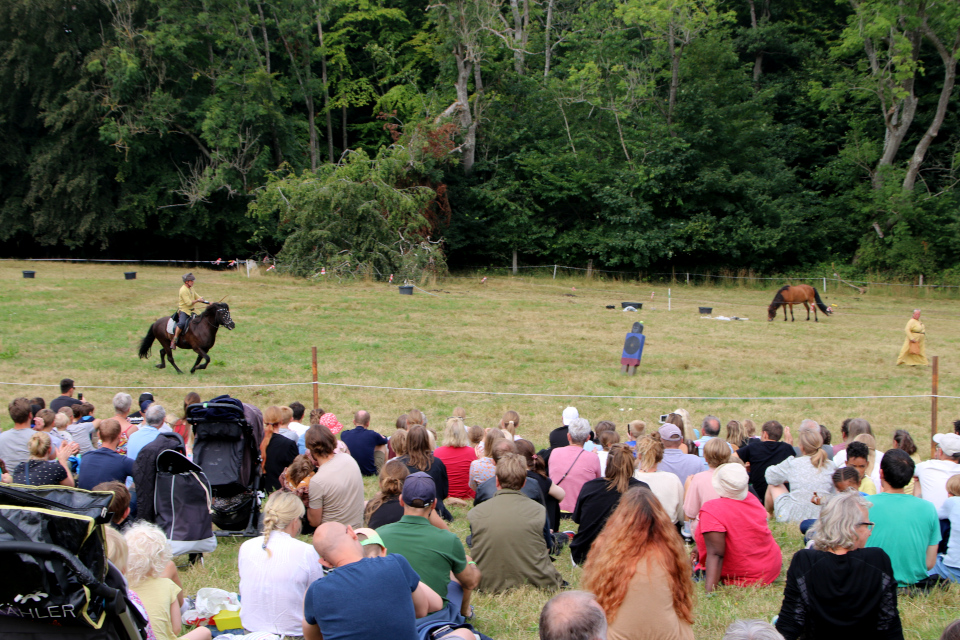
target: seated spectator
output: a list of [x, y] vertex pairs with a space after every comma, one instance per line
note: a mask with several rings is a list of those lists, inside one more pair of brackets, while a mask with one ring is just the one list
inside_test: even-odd
[[386, 458], [386, 447], [389, 441], [377, 432], [369, 429], [370, 415], [366, 410], [360, 410], [355, 413], [353, 422], [354, 428], [350, 430], [346, 430], [341, 433], [341, 439], [348, 447], [351, 455], [356, 461], [361, 471], [362, 475], [367, 476], [377, 475], [382, 468]]
[[34, 486], [55, 485], [74, 487], [74, 478], [70, 471], [68, 458], [77, 452], [78, 446], [74, 443], [69, 443], [60, 447], [56, 460], [49, 460], [51, 442], [49, 434], [42, 432], [34, 432], [28, 444], [29, 458], [26, 462], [22, 462], [12, 469], [12, 479], [14, 483]]
[[[107, 558], [122, 575], [126, 576], [129, 551], [125, 539], [121, 533], [112, 527], [105, 528], [106, 552]], [[139, 597], [134, 591], [127, 587], [126, 592], [129, 599], [138, 610], [146, 622], [147, 640], [156, 640], [146, 609]]]
[[727, 628], [722, 640], [785, 640], [773, 625], [765, 621], [756, 619], [747, 619], [745, 620], [738, 620], [730, 624]]
[[748, 440], [759, 440], [761, 437], [756, 435], [756, 427], [754, 421], [745, 418], [742, 422]]
[[244, 542], [240, 547], [238, 556], [239, 578], [239, 595], [243, 605], [240, 612], [241, 622], [246, 633], [262, 632], [285, 636], [299, 636], [302, 632], [302, 606], [304, 594], [312, 583], [323, 576], [318, 554], [312, 546], [297, 539], [300, 532], [304, 507], [300, 499], [292, 493], [277, 491], [270, 495], [263, 510], [263, 535]]
[[[873, 495], [877, 493], [876, 487], [869, 474], [874, 471], [875, 461], [875, 452], [869, 448], [867, 443], [860, 440], [856, 440], [849, 443], [844, 450], [846, 454], [846, 466], [851, 467], [857, 471], [860, 481], [859, 489], [868, 495]], [[872, 436], [864, 434], [856, 437], [867, 439], [872, 439]]]
[[749, 445], [749, 437], [742, 423], [736, 420], [730, 420], [726, 426], [726, 441], [734, 451]]
[[268, 493], [278, 490], [280, 486], [280, 475], [293, 461], [298, 455], [298, 447], [292, 439], [279, 435], [279, 430], [282, 424], [282, 412], [280, 407], [271, 406], [264, 409], [264, 436], [260, 444], [261, 454], [261, 470], [263, 474], [262, 485], [264, 491]]
[[138, 594], [147, 612], [150, 623], [158, 640], [192, 640], [212, 640], [211, 631], [206, 627], [199, 627], [182, 636], [181, 608], [182, 589], [175, 580], [166, 577], [172, 557], [169, 544], [160, 527], [141, 521], [131, 526], [124, 536], [129, 550], [126, 574], [130, 588]]
[[929, 571], [930, 575], [936, 574], [952, 582], [960, 582], [960, 474], [949, 477], [946, 486], [948, 497], [939, 508], [937, 513], [940, 520], [947, 520], [950, 524], [950, 535], [945, 554], [938, 554], [935, 566]]
[[[366, 503], [364, 514], [364, 526], [374, 529], [400, 521], [404, 514], [404, 510], [400, 500], [404, 481], [409, 474], [407, 466], [402, 462], [394, 458], [386, 463], [379, 476], [379, 485], [380, 491]], [[428, 518], [433, 525], [440, 529], [448, 529], [447, 524], [437, 515], [435, 510], [431, 510]]]
[[13, 428], [0, 433], [0, 459], [4, 460], [10, 471], [30, 459], [29, 443], [34, 433], [32, 421], [32, 415], [29, 400], [21, 397], [15, 399], [9, 403], [8, 408], [9, 415], [14, 424]]
[[117, 452], [121, 434], [121, 424], [116, 420], [112, 418], [101, 422], [100, 427], [101, 447], [91, 451], [83, 456], [77, 479], [77, 486], [82, 489], [90, 490], [98, 484], [115, 480], [125, 483], [128, 477], [132, 478], [134, 465], [133, 460], [122, 455]]
[[132, 398], [129, 394], [122, 392], [118, 392], [114, 397], [112, 401], [115, 413], [113, 418], [120, 424], [121, 428], [120, 440], [116, 451], [122, 455], [126, 456], [126, 447], [130, 434], [136, 430], [137, 426], [132, 424], [128, 419], [133, 402]]
[[[417, 620], [440, 608], [442, 604], [440, 597], [423, 582], [403, 555], [391, 554], [384, 557], [365, 557], [364, 548], [352, 528], [332, 521], [320, 526], [314, 534], [313, 543], [323, 565], [337, 569], [311, 584], [304, 597], [302, 636], [308, 640], [323, 638], [350, 640], [366, 640], [377, 638], [396, 640], [419, 640]], [[474, 634], [466, 629], [458, 629], [448, 634], [437, 637], [474, 639]], [[376, 603], [376, 614], [371, 616], [370, 603]]]
[[516, 411], [508, 410], [503, 416], [498, 426], [499, 429], [508, 435], [504, 436], [515, 440], [523, 438], [515, 433], [520, 423], [520, 416]]
[[[495, 464], [499, 464], [500, 459], [507, 454], [518, 454], [517, 442], [506, 438], [494, 443], [492, 457]], [[492, 498], [497, 493], [496, 477], [481, 483], [477, 490], [473, 505], [475, 507]], [[545, 499], [541, 491], [540, 484], [537, 479], [528, 476], [521, 489], [521, 493], [527, 497], [545, 506]]]
[[112, 528], [121, 531], [129, 524], [128, 519], [131, 513], [131, 494], [124, 483], [119, 481], [111, 481], [98, 484], [91, 489], [94, 491], [103, 491], [112, 492], [114, 496], [109, 506], [109, 510], [113, 515], [110, 523]]
[[189, 406], [196, 404], [200, 404], [202, 401], [198, 393], [194, 392], [189, 392], [184, 399], [182, 414], [175, 422], [172, 427], [173, 431], [179, 435], [184, 441], [187, 452], [192, 455], [194, 443], [194, 437], [192, 425], [187, 419]]
[[747, 446], [737, 450], [736, 455], [738, 459], [749, 466], [749, 475], [752, 492], [762, 503], [765, 499], [767, 484], [764, 474], [768, 468], [777, 464], [794, 455], [793, 446], [781, 441], [785, 431], [784, 427], [777, 421], [768, 421], [762, 425], [760, 440], [752, 439]]
[[552, 482], [546, 472], [544, 461], [536, 452], [534, 445], [529, 441], [523, 439], [515, 441], [516, 451], [525, 458], [527, 465], [527, 477], [537, 482], [540, 488], [540, 494], [543, 498], [549, 522], [549, 527], [552, 532], [557, 532], [559, 527], [560, 515], [559, 505], [565, 494], [564, 490]]
[[285, 437], [296, 443], [300, 435], [289, 426], [293, 420], [293, 412], [291, 408], [287, 406], [280, 406], [280, 424], [277, 429], [277, 434]]
[[67, 431], [71, 434], [73, 441], [77, 443], [80, 447], [80, 454], [82, 455], [87, 453], [99, 446], [97, 435], [97, 431], [100, 421], [95, 418], [95, 406], [88, 402], [84, 402], [72, 406], [74, 422], [67, 427]]
[[598, 441], [599, 447], [596, 451], [600, 462], [601, 472], [601, 476], [604, 476], [610, 448], [615, 444], [619, 443], [620, 438], [616, 431], [610, 430], [605, 430], [598, 433]]
[[434, 481], [427, 473], [418, 471], [410, 474], [404, 481], [401, 497], [405, 515], [398, 522], [380, 527], [377, 531], [390, 553], [404, 556], [423, 581], [444, 600], [444, 609], [433, 614], [434, 619], [461, 624], [464, 618], [471, 615], [470, 601], [473, 591], [480, 582], [481, 574], [473, 560], [465, 554], [462, 543], [454, 533], [430, 526], [429, 515], [439, 499]]
[[483, 428], [478, 425], [473, 425], [467, 429], [470, 446], [474, 448], [476, 458], [481, 457], [483, 440], [486, 433]]
[[577, 408], [569, 406], [562, 411], [562, 426], [552, 430], [548, 437], [549, 441], [550, 449], [555, 449], [568, 446], [569, 442], [568, 438], [569, 426], [572, 422], [580, 417]]
[[630, 488], [637, 486], [649, 487], [646, 483], [634, 479], [635, 461], [632, 451], [624, 444], [614, 444], [610, 451], [605, 477], [588, 481], [582, 488], [573, 513], [573, 520], [579, 527], [570, 545], [572, 561], [581, 566], [586, 560], [592, 544], [619, 503], [622, 495]]
[[498, 490], [491, 499], [468, 512], [472, 537], [472, 548], [481, 577], [478, 589], [488, 592], [499, 592], [526, 584], [541, 588], [558, 589], [564, 580], [551, 562], [548, 548], [542, 535], [546, 515], [545, 508], [538, 502], [531, 500], [520, 491], [527, 479], [525, 459], [514, 453], [507, 453], [498, 460], [495, 480]]
[[136, 412], [129, 414], [128, 419], [132, 424], [139, 427], [143, 423], [146, 410], [155, 402], [153, 394], [149, 392], [145, 392], [139, 395], [137, 403], [138, 410]]
[[297, 439], [304, 435], [309, 426], [302, 424], [302, 420], [305, 413], [305, 406], [296, 400], [288, 405], [291, 410], [292, 416], [292, 420], [287, 426], [297, 434]]
[[316, 467], [306, 455], [298, 455], [286, 470], [286, 477], [287, 486], [283, 487], [295, 493], [302, 493], [308, 491], [310, 481], [316, 472]]
[[443, 462], [447, 472], [449, 487], [449, 495], [454, 498], [463, 499], [471, 499], [476, 495], [469, 485], [471, 463], [477, 459], [475, 451], [470, 445], [467, 433], [462, 420], [454, 416], [446, 421], [442, 446], [434, 450], [434, 455]]
[[[708, 415], [703, 419], [701, 429], [702, 434], [698, 439], [693, 442], [697, 450], [697, 454], [702, 460], [703, 456], [703, 448], [708, 441], [713, 438], [720, 438], [721, 427], [719, 419], [712, 415]], [[686, 480], [683, 478], [682, 482]]]
[[766, 510], [748, 490], [748, 475], [743, 466], [737, 463], [727, 463], [715, 469], [711, 482], [719, 497], [704, 503], [701, 508], [698, 527], [694, 535], [700, 567], [705, 570], [705, 592], [710, 593], [720, 583], [742, 586], [771, 584], [779, 575], [782, 565], [781, 551], [768, 527]]
[[496, 440], [505, 438], [504, 433], [498, 429], [489, 429], [486, 433], [482, 444], [481, 457], [471, 463], [469, 473], [468, 486], [475, 491], [479, 485], [495, 476], [495, 464], [489, 452], [492, 451], [493, 444]]
[[595, 454], [584, 452], [584, 446], [591, 434], [590, 424], [585, 418], [577, 418], [568, 425], [567, 446], [556, 448], [550, 454], [548, 471], [552, 481], [564, 490], [565, 494], [560, 503], [561, 513], [572, 514], [581, 489], [586, 482], [600, 477], [600, 467], [599, 460]]
[[890, 559], [882, 549], [864, 548], [873, 525], [868, 518], [869, 503], [855, 491], [848, 491], [833, 498], [825, 504], [818, 522], [814, 527], [813, 548], [802, 549], [793, 556], [788, 572], [782, 605], [776, 626], [786, 640], [795, 640], [802, 637], [824, 640], [846, 640], [850, 638], [862, 638], [900, 640], [904, 638], [897, 607], [897, 590]]
[[[892, 448], [904, 450], [914, 461], [915, 465], [919, 465], [922, 461], [917, 451], [917, 447], [912, 437], [909, 432], [903, 429], [897, 429], [894, 433], [892, 441]], [[911, 482], [905, 487], [905, 493], [915, 495], [914, 490], [915, 481], [911, 478]]]
[[647, 484], [660, 502], [664, 510], [675, 524], [681, 524], [683, 520], [683, 486], [676, 474], [668, 471], [659, 471], [658, 466], [664, 458], [664, 448], [658, 432], [640, 439], [637, 444], [638, 468], [634, 475], [636, 479]]
[[904, 493], [904, 488], [914, 475], [914, 463], [907, 453], [897, 449], [891, 449], [884, 453], [881, 461], [880, 474], [883, 492], [871, 497], [872, 506], [868, 515], [875, 524], [866, 546], [880, 548], [889, 556], [898, 586], [926, 589], [936, 583], [935, 579], [928, 579], [928, 572], [936, 563], [938, 546], [941, 539], [940, 525], [936, 510], [932, 503]]
[[953, 434], [937, 434], [933, 437], [936, 447], [933, 459], [921, 463], [915, 467], [915, 476], [918, 480], [913, 495], [923, 498], [939, 508], [947, 498], [946, 483], [949, 478], [960, 473], [960, 436]]
[[[61, 442], [73, 442], [72, 437], [66, 429], [71, 422], [71, 418], [68, 418], [65, 413], [57, 413], [54, 418], [54, 427], [51, 433], [55, 434]], [[68, 408], [66, 410], [72, 414], [72, 410]]]
[[[849, 443], [855, 440], [860, 434], [874, 435], [870, 423], [866, 420], [861, 418], [847, 419], [844, 422], [846, 429], [846, 434], [845, 441]], [[846, 462], [846, 454], [841, 450], [837, 450], [833, 458], [834, 463], [838, 466], [844, 466]], [[879, 467], [880, 461], [880, 457], [878, 457], [876, 463]], [[879, 486], [879, 480], [875, 483]], [[842, 432], [845, 430], [841, 427]]]
[[404, 455], [406, 452], [407, 430], [403, 429], [398, 429], [389, 439], [388, 449], [392, 454], [391, 459]]
[[325, 522], [337, 522], [360, 528], [363, 522], [364, 502], [364, 490], [363, 479], [356, 461], [349, 455], [336, 452], [337, 440], [326, 426], [314, 425], [306, 433], [305, 442], [310, 459], [318, 468], [309, 485], [309, 506], [307, 514], [310, 525], [316, 527]]
[[166, 414], [165, 409], [161, 405], [154, 403], [147, 408], [144, 414], [143, 422], [136, 431], [130, 435], [127, 445], [127, 457], [135, 461], [139, 453], [142, 448], [155, 440], [160, 432], [161, 427], [163, 427]]
[[[335, 436], [343, 431], [343, 426], [334, 414], [326, 412], [323, 408], [316, 408], [311, 411], [309, 415], [310, 426], [319, 425], [326, 426]], [[298, 451], [302, 455], [308, 451], [305, 442], [306, 432], [297, 439]], [[341, 440], [337, 440], [337, 453], [349, 453], [349, 447]]]
[[363, 548], [364, 558], [375, 557], [386, 557], [387, 553], [385, 544], [376, 532], [376, 531], [370, 528], [362, 528], [355, 531], [355, 532]]
[[592, 595], [583, 591], [567, 591], [555, 596], [546, 603], [539, 617], [539, 640], [607, 640], [607, 623], [605, 614]]
[[50, 404], [50, 409], [56, 413], [62, 408], [66, 407], [68, 408], [75, 404], [80, 404], [81, 401], [73, 397], [75, 390], [73, 379], [63, 378], [60, 383], [61, 395], [52, 400]]
[[37, 432], [45, 432], [51, 437], [51, 455], [55, 456], [58, 448], [61, 446], [62, 440], [54, 429], [54, 425], [56, 414], [48, 409], [43, 408], [38, 410], [34, 418], [35, 425], [34, 430]]
[[407, 432], [406, 453], [398, 459], [405, 463], [411, 473], [419, 471], [426, 473], [433, 479], [436, 486], [437, 496], [437, 502], [434, 507], [439, 515], [446, 521], [452, 521], [453, 517], [443, 503], [449, 494], [449, 485], [447, 471], [443, 462], [433, 454], [428, 430], [422, 425], [408, 426]]
[[704, 445], [704, 459], [708, 466], [708, 469], [689, 477], [684, 488], [684, 500], [683, 507], [691, 535], [696, 529], [701, 508], [704, 503], [719, 497], [712, 485], [712, 480], [715, 469], [720, 466], [729, 462], [732, 456], [728, 441], [723, 441], [719, 438], [715, 438]]
[[637, 440], [645, 434], [645, 422], [641, 420], [635, 420], [628, 423], [627, 426], [628, 438], [626, 444], [629, 446], [635, 451]]
[[681, 449], [683, 441], [679, 427], [672, 424], [665, 424], [658, 431], [664, 451], [663, 459], [656, 465], [659, 471], [673, 473], [680, 481], [682, 487], [688, 478], [704, 469], [704, 463], [702, 458], [692, 454], [684, 453]]
[[584, 589], [593, 593], [604, 612], [609, 626], [608, 637], [614, 640], [644, 640], [652, 638], [669, 638], [679, 640], [693, 640], [693, 586], [689, 556], [669, 516], [649, 489], [635, 486], [626, 492], [593, 545], [585, 565], [581, 582]]
[[768, 487], [765, 503], [767, 511], [776, 516], [777, 522], [800, 522], [807, 519], [818, 517], [820, 506], [812, 502], [814, 493], [823, 496], [833, 492], [832, 474], [836, 467], [822, 448], [822, 439], [818, 431], [808, 429], [800, 432], [799, 439], [802, 456], [798, 458], [792, 456], [777, 465], [766, 468], [765, 477]]
[[[821, 448], [826, 454], [828, 459], [832, 460], [834, 455], [834, 451], [833, 447], [829, 445], [828, 439], [830, 436], [830, 432], [815, 420], [811, 419], [803, 419], [798, 430], [798, 437], [804, 431], [808, 430], [816, 433], [820, 435], [822, 442]], [[800, 447], [794, 446], [795, 457], [800, 458], [803, 454]]]

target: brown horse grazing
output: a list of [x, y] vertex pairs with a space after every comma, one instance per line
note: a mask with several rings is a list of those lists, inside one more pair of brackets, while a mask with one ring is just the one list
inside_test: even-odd
[[784, 314], [784, 321], [787, 320], [787, 308], [789, 304], [791, 321], [794, 321], [793, 312], [793, 305], [802, 303], [807, 310], [807, 322], [810, 318], [810, 308], [813, 307], [815, 323], [817, 320], [817, 307], [828, 316], [832, 314], [832, 309], [824, 304], [815, 288], [809, 285], [801, 284], [802, 285], [785, 286], [778, 290], [772, 302], [768, 308], [768, 320], [772, 321], [776, 317], [778, 308], [782, 305]]
[[[178, 340], [177, 348], [189, 348], [198, 354], [197, 360], [190, 371], [191, 375], [198, 369], [205, 369], [211, 360], [207, 353], [214, 345], [219, 325], [231, 330], [235, 328], [235, 324], [230, 315], [229, 307], [225, 302], [211, 303], [201, 314], [190, 321], [187, 331], [181, 334]], [[182, 373], [175, 363], [170, 346], [172, 335], [168, 334], [166, 328], [171, 316], [165, 316], [154, 322], [141, 342], [139, 353], [141, 359], [149, 358], [151, 348], [155, 339], [161, 344], [161, 363], [155, 366], [161, 369], [166, 367], [165, 359], [169, 359], [170, 363], [178, 373]]]

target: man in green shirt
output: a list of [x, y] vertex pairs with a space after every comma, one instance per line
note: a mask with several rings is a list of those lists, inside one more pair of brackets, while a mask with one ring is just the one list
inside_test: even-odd
[[[402, 555], [418, 574], [423, 582], [441, 596], [447, 605], [445, 609], [430, 615], [449, 622], [462, 623], [465, 616], [471, 618], [470, 596], [480, 581], [481, 574], [473, 560], [466, 555], [460, 539], [452, 532], [434, 527], [428, 519], [436, 503], [436, 488], [433, 479], [423, 471], [408, 475], [404, 481], [401, 499], [405, 514], [399, 521], [376, 529], [389, 552]], [[449, 580], [452, 572], [456, 580]]]
[[932, 569], [936, 561], [938, 545], [941, 539], [939, 521], [935, 507], [930, 502], [905, 493], [904, 488], [914, 476], [914, 462], [904, 450], [892, 449], [884, 453], [880, 467], [880, 475], [883, 493], [868, 497], [873, 505], [869, 511], [869, 517], [875, 527], [867, 542], [866, 547], [878, 547], [884, 550], [890, 558], [894, 575], [899, 587], [911, 587], [928, 588], [936, 581], [928, 579], [928, 570]]

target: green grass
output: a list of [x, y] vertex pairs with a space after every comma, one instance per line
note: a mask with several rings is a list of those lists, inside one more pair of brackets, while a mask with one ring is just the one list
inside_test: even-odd
[[[320, 404], [347, 425], [355, 409], [369, 409], [375, 429], [389, 435], [396, 417], [413, 406], [424, 410], [435, 428], [459, 405], [467, 409], [468, 423], [493, 427], [507, 408], [520, 412], [519, 433], [542, 446], [565, 406], [572, 403], [593, 423], [606, 418], [620, 425], [637, 417], [654, 425], [657, 416], [683, 406], [696, 418], [712, 412], [723, 420], [750, 418], [759, 423], [772, 417], [794, 427], [805, 417], [815, 418], [838, 434], [842, 419], [861, 415], [872, 422], [884, 449], [894, 429], [905, 428], [915, 435], [924, 457], [929, 454], [930, 402], [927, 398], [771, 400], [713, 400], [641, 399], [634, 396], [699, 397], [929, 395], [930, 371], [894, 367], [911, 309], [922, 307], [928, 332], [927, 355], [940, 354], [940, 393], [954, 396], [960, 371], [960, 321], [956, 301], [828, 290], [825, 302], [838, 306], [835, 316], [807, 323], [798, 309], [796, 323], [766, 322], [766, 308], [775, 290], [675, 286], [667, 312], [667, 286], [568, 279], [491, 278], [483, 286], [474, 278], [450, 278], [439, 287], [422, 285], [436, 295], [399, 296], [395, 287], [363, 282], [343, 286], [302, 281], [271, 274], [249, 278], [243, 273], [197, 271], [197, 291], [211, 300], [226, 296], [238, 329], [219, 333], [210, 368], [191, 376], [152, 367], [159, 360], [155, 346], [151, 362], [139, 361], [135, 351], [152, 320], [173, 310], [181, 269], [137, 266], [138, 280], [124, 281], [122, 272], [132, 267], [0, 262], [0, 382], [50, 386], [69, 375], [105, 418], [115, 391], [150, 389], [161, 403], [175, 410], [188, 390], [197, 389], [205, 399], [233, 385], [257, 385], [311, 381], [310, 347], [318, 347], [320, 382], [433, 390], [424, 392], [321, 385]], [[698, 594], [696, 638], [720, 638], [727, 624], [738, 617], [771, 618], [779, 610], [783, 578], [763, 589], [723, 588], [711, 599]], [[479, 629], [496, 638], [533, 640], [539, 611], [550, 594], [524, 589], [496, 597], [476, 596]], [[945, 593], [899, 601], [907, 638], [935, 639], [958, 612], [956, 586]], [[223, 541], [202, 567], [185, 570], [183, 578], [189, 593], [203, 586], [237, 587], [236, 541]], [[313, 402], [309, 385], [231, 389], [232, 394], [262, 407], [274, 403]], [[641, 370], [633, 378], [620, 375], [619, 357], [624, 335], [638, 318], [645, 322], [647, 341]], [[784, 572], [801, 539], [794, 525], [774, 525], [774, 533], [785, 554]], [[38, 386], [7, 386], [7, 397], [41, 395], [50, 400], [57, 390]], [[957, 415], [956, 399], [940, 399], [938, 418], [943, 432]], [[713, 306], [715, 314], [751, 318], [744, 323], [700, 319], [697, 306]], [[571, 585], [580, 581], [566, 551], [556, 563]], [[626, 299], [645, 302], [640, 314], [621, 313], [618, 304]], [[466, 536], [465, 510], [454, 508], [456, 533]], [[435, 390], [506, 392], [531, 395], [453, 394]], [[36, 280], [21, 279], [21, 269], [37, 270]], [[178, 351], [178, 364], [192, 366], [193, 358]]]

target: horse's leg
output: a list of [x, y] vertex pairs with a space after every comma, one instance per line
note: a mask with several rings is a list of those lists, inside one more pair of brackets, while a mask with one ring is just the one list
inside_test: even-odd
[[201, 367], [200, 363], [204, 358], [209, 359], [205, 352], [198, 347], [195, 347], [194, 350], [198, 355], [194, 365], [189, 372], [192, 374], [198, 369], [203, 369], [207, 367], [205, 362]]
[[166, 347], [164, 347], [169, 362], [174, 368], [178, 373], [182, 374], [184, 372], [175, 364], [174, 358], [173, 351], [169, 349], [169, 341]]
[[794, 322], [795, 320], [794, 314], [793, 303], [790, 303], [790, 314], [791, 322]]
[[786, 323], [787, 319], [787, 303], [783, 303], [782, 308], [784, 315], [784, 320]]
[[803, 303], [808, 315], [806, 320], [809, 321], [810, 317], [810, 306], [807, 301], [803, 301], [805, 302]]
[[155, 364], [156, 368], [161, 369], [165, 368], [166, 366], [165, 360], [167, 352], [167, 348], [161, 340], [160, 342], [160, 347], [161, 345], [160, 354], [161, 359], [160, 364], [156, 365]]
[[813, 309], [814, 316], [815, 322], [818, 322], [817, 309], [816, 303], [811, 301], [810, 305]]

